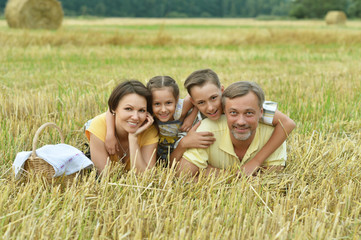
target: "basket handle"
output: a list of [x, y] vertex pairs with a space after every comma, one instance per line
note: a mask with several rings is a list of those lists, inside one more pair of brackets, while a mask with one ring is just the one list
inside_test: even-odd
[[38, 130], [36, 132], [33, 140], [33, 144], [32, 157], [36, 158], [36, 151], [37, 143], [40, 133], [47, 127], [54, 127], [59, 133], [61, 139], [61, 143], [64, 143], [64, 137], [61, 130], [55, 123], [49, 122], [40, 126]]

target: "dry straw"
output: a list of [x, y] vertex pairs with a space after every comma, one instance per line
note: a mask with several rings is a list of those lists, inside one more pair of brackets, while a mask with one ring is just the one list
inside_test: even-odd
[[327, 25], [343, 25], [345, 24], [347, 19], [346, 14], [342, 11], [329, 11], [326, 15], [325, 20]]
[[6, 6], [5, 11], [5, 16], [9, 27], [14, 28], [42, 29], [57, 29], [61, 26], [63, 18], [63, 11], [60, 3], [56, 0], [9, 0]]

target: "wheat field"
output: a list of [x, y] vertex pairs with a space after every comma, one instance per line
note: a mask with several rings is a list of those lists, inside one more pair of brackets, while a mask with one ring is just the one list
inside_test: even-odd
[[[360, 239], [361, 231], [361, 60], [361, 21], [349, 21], [346, 26], [326, 26], [323, 21], [259, 21], [248, 19], [65, 19], [62, 28], [57, 31], [9, 29], [4, 20], [0, 20], [0, 157], [0, 239]], [[170, 75], [179, 83], [182, 97], [186, 94], [183, 83], [189, 73], [202, 68], [210, 68], [217, 72], [225, 87], [234, 81], [247, 80], [255, 81], [263, 87], [267, 99], [278, 102], [280, 110], [296, 121], [297, 127], [289, 137], [287, 166], [281, 174], [269, 173], [257, 177], [236, 179], [231, 171], [218, 178], [201, 177], [197, 184], [185, 178], [176, 178], [173, 169], [156, 168], [141, 175], [119, 170], [97, 181], [94, 171], [69, 186], [45, 184], [34, 175], [30, 180], [15, 181], [11, 167], [17, 152], [31, 150], [34, 133], [44, 122], [55, 122], [63, 131], [66, 143], [81, 149], [86, 140], [81, 127], [87, 120], [107, 109], [107, 100], [114, 86], [125, 79], [137, 79], [144, 82], [156, 75]], [[59, 142], [59, 137], [55, 131], [47, 130], [41, 136], [38, 145]]]

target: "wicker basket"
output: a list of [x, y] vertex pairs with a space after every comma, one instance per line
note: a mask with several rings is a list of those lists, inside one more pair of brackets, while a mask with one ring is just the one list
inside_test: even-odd
[[71, 182], [75, 177], [77, 173], [72, 174], [70, 175], [53, 178], [55, 171], [53, 167], [47, 162], [36, 155], [36, 151], [38, 139], [41, 132], [47, 127], [51, 127], [55, 128], [58, 132], [60, 136], [61, 140], [61, 143], [64, 143], [64, 137], [62, 133], [60, 128], [55, 124], [50, 122], [44, 124], [39, 128], [35, 134], [33, 141], [33, 147], [32, 152], [30, 156], [26, 161], [24, 165], [24, 170], [30, 174], [34, 174], [38, 176], [42, 176], [44, 178], [49, 182], [53, 182], [54, 180], [58, 181], [62, 181]]

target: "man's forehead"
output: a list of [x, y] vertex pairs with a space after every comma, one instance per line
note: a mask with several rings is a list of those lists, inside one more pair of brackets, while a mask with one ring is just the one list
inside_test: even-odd
[[249, 92], [249, 93], [243, 96], [236, 97], [231, 99], [229, 98], [225, 98], [225, 108], [228, 109], [245, 110], [249, 110], [253, 109], [256, 110], [260, 110], [259, 108], [258, 101], [259, 101], [257, 96], [252, 92]]

